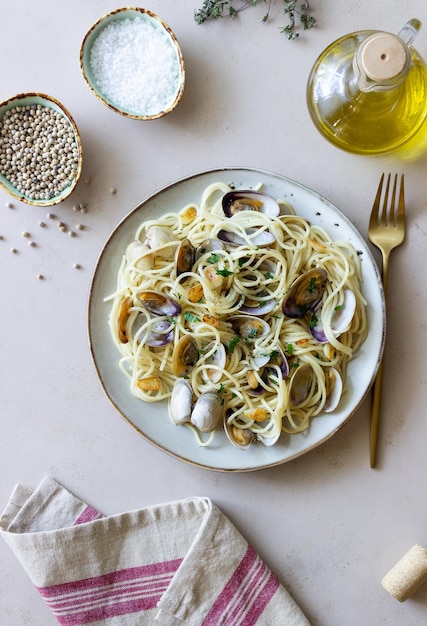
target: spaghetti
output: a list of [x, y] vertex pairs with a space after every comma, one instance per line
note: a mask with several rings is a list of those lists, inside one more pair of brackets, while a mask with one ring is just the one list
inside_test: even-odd
[[[198, 427], [191, 423], [191, 409], [185, 422], [193, 430], [200, 445], [208, 445], [216, 428], [223, 426], [231, 442], [245, 448], [254, 440], [273, 446], [282, 431], [292, 434], [306, 430], [314, 416], [337, 407], [346, 375], [347, 365], [367, 335], [366, 302], [361, 291], [362, 276], [359, 256], [348, 242], [332, 240], [325, 230], [296, 215], [289, 203], [278, 201], [278, 215], [268, 211], [268, 196], [262, 195], [252, 204], [244, 201], [230, 217], [224, 213], [223, 198], [234, 191], [228, 185], [218, 182], [206, 188], [198, 204], [189, 204], [177, 212], [143, 222], [135, 233], [135, 241], [129, 245], [118, 272], [117, 289], [107, 300], [112, 302], [110, 321], [111, 335], [121, 355], [119, 367], [129, 381], [131, 394], [146, 402], [169, 400], [169, 413], [175, 422], [180, 407], [171, 406], [170, 399], [177, 380], [187, 379], [193, 403], [202, 396], [209, 395], [218, 406], [207, 408], [207, 414], [217, 412], [221, 417], [212, 429], [200, 429], [210, 433], [204, 441]], [[326, 277], [318, 301], [310, 304], [294, 317], [288, 317], [284, 303], [294, 296], [296, 279], [313, 274]], [[351, 314], [344, 322], [344, 313], [350, 306]], [[306, 285], [307, 292], [315, 285]]]

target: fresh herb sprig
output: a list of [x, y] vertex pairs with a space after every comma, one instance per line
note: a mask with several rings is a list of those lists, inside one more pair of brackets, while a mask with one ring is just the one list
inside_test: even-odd
[[[311, 9], [308, 0], [281, 0], [283, 3], [283, 12], [287, 19], [287, 24], [280, 28], [280, 32], [284, 33], [289, 41], [299, 37], [298, 27], [301, 25], [304, 30], [308, 30], [315, 26], [316, 20], [311, 13]], [[194, 13], [194, 18], [197, 24], [201, 24], [209, 20], [213, 20], [225, 17], [234, 18], [238, 13], [247, 8], [258, 4], [258, 0], [204, 0], [201, 8]], [[267, 6], [267, 11], [262, 18], [262, 22], [267, 22], [270, 16], [271, 6], [274, 0], [262, 0]]]

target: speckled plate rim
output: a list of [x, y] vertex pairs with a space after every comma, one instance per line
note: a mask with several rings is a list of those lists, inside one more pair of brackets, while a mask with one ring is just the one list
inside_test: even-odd
[[5, 113], [12, 108], [19, 106], [27, 106], [33, 104], [38, 104], [49, 107], [63, 115], [72, 126], [79, 153], [79, 160], [77, 169], [72, 183], [59, 194], [48, 200], [42, 199], [38, 200], [29, 198], [26, 194], [21, 193], [5, 176], [0, 173], [0, 186], [13, 197], [24, 203], [36, 206], [48, 207], [58, 204], [70, 196], [77, 184], [81, 175], [83, 163], [81, 137], [75, 121], [65, 106], [54, 97], [42, 93], [34, 92], [29, 92], [16, 95], [0, 102], [0, 120], [2, 120]]
[[[170, 113], [176, 108], [182, 97], [185, 85], [185, 66], [182, 51], [176, 36], [170, 26], [156, 14], [149, 10], [139, 7], [124, 7], [112, 11], [100, 17], [90, 28], [84, 37], [80, 49], [80, 67], [82, 75], [91, 92], [105, 105], [113, 111], [123, 116], [137, 120], [147, 121], [158, 119]], [[97, 87], [88, 59], [92, 45], [103, 29], [113, 22], [129, 18], [134, 19], [138, 14], [166, 32], [169, 36], [176, 51], [180, 69], [180, 75], [179, 86], [173, 100], [169, 102], [167, 107], [151, 115], [147, 115], [137, 114], [128, 109], [121, 107], [107, 98]]]
[[[255, 168], [226, 167], [200, 172], [167, 185], [147, 198], [127, 214], [113, 230], [100, 253], [91, 282], [88, 304], [88, 335], [90, 352], [102, 389], [117, 412], [146, 440], [169, 455], [193, 465], [210, 470], [226, 472], [247, 472], [276, 466], [301, 456], [323, 443], [336, 433], [360, 407], [372, 384], [383, 353], [385, 337], [385, 305], [380, 274], [368, 245], [348, 218], [327, 200], [312, 190], [284, 176]], [[333, 239], [349, 241], [360, 254], [363, 273], [363, 292], [367, 301], [368, 337], [349, 366], [345, 393], [338, 409], [333, 413], [320, 415], [313, 420], [307, 432], [295, 435], [283, 435], [274, 447], [256, 445], [244, 451], [235, 449], [226, 439], [223, 433], [217, 433], [212, 446], [204, 448], [198, 446], [190, 430], [175, 425], [170, 421], [166, 403], [145, 403], [131, 396], [127, 380], [118, 367], [119, 355], [110, 335], [108, 320], [111, 305], [103, 300], [116, 289], [117, 272], [126, 246], [132, 239], [141, 222], [181, 208], [190, 202], [198, 202], [205, 187], [218, 180], [243, 188], [252, 187], [262, 182], [267, 193], [290, 202], [297, 213], [327, 230]]]

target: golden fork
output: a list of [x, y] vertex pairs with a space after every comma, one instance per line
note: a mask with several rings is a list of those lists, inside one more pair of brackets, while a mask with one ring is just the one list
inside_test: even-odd
[[[405, 237], [405, 211], [404, 188], [404, 174], [401, 175], [400, 188], [399, 194], [397, 194], [398, 174], [395, 175], [391, 193], [391, 198], [389, 203], [391, 175], [387, 176], [384, 194], [382, 192], [385, 175], [382, 174], [373, 206], [370, 219], [368, 233], [370, 241], [382, 252], [382, 276], [384, 295], [385, 299], [387, 294], [389, 257], [392, 250], [403, 242]], [[378, 433], [382, 380], [383, 361], [381, 361], [373, 386], [373, 395], [371, 417], [370, 452], [370, 464], [373, 469], [376, 464], [376, 457]]]

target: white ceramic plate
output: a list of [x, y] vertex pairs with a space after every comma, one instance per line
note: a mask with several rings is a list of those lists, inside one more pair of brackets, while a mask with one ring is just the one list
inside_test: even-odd
[[[182, 460], [208, 469], [224, 471], [247, 471], [265, 468], [286, 462], [307, 452], [331, 437], [354, 413], [363, 401], [373, 381], [383, 351], [385, 331], [385, 308], [380, 276], [367, 244], [346, 216], [318, 194], [287, 178], [267, 171], [243, 168], [225, 168], [203, 172], [178, 181], [155, 193], [133, 209], [116, 227], [105, 244], [97, 263], [91, 287], [88, 310], [88, 327], [90, 348], [97, 373], [105, 393], [118, 412], [148, 441], [169, 454]], [[348, 240], [361, 255], [363, 274], [363, 291], [368, 303], [367, 309], [369, 330], [368, 337], [349, 366], [345, 393], [338, 409], [331, 414], [321, 414], [312, 420], [310, 428], [302, 434], [283, 435], [277, 444], [271, 447], [253, 445], [247, 450], [240, 450], [231, 445], [221, 431], [217, 433], [211, 446], [206, 448], [198, 446], [190, 430], [173, 424], [170, 420], [166, 403], [144, 403], [131, 395], [126, 377], [121, 373], [118, 366], [119, 354], [111, 338], [108, 323], [111, 303], [105, 303], [104, 298], [115, 291], [118, 269], [127, 244], [134, 239], [135, 232], [142, 222], [162, 215], [175, 209], [179, 210], [188, 203], [198, 203], [205, 187], [217, 180], [232, 184], [237, 188], [250, 188], [262, 182], [265, 191], [274, 197], [290, 201], [297, 214], [326, 229], [333, 239]]]

